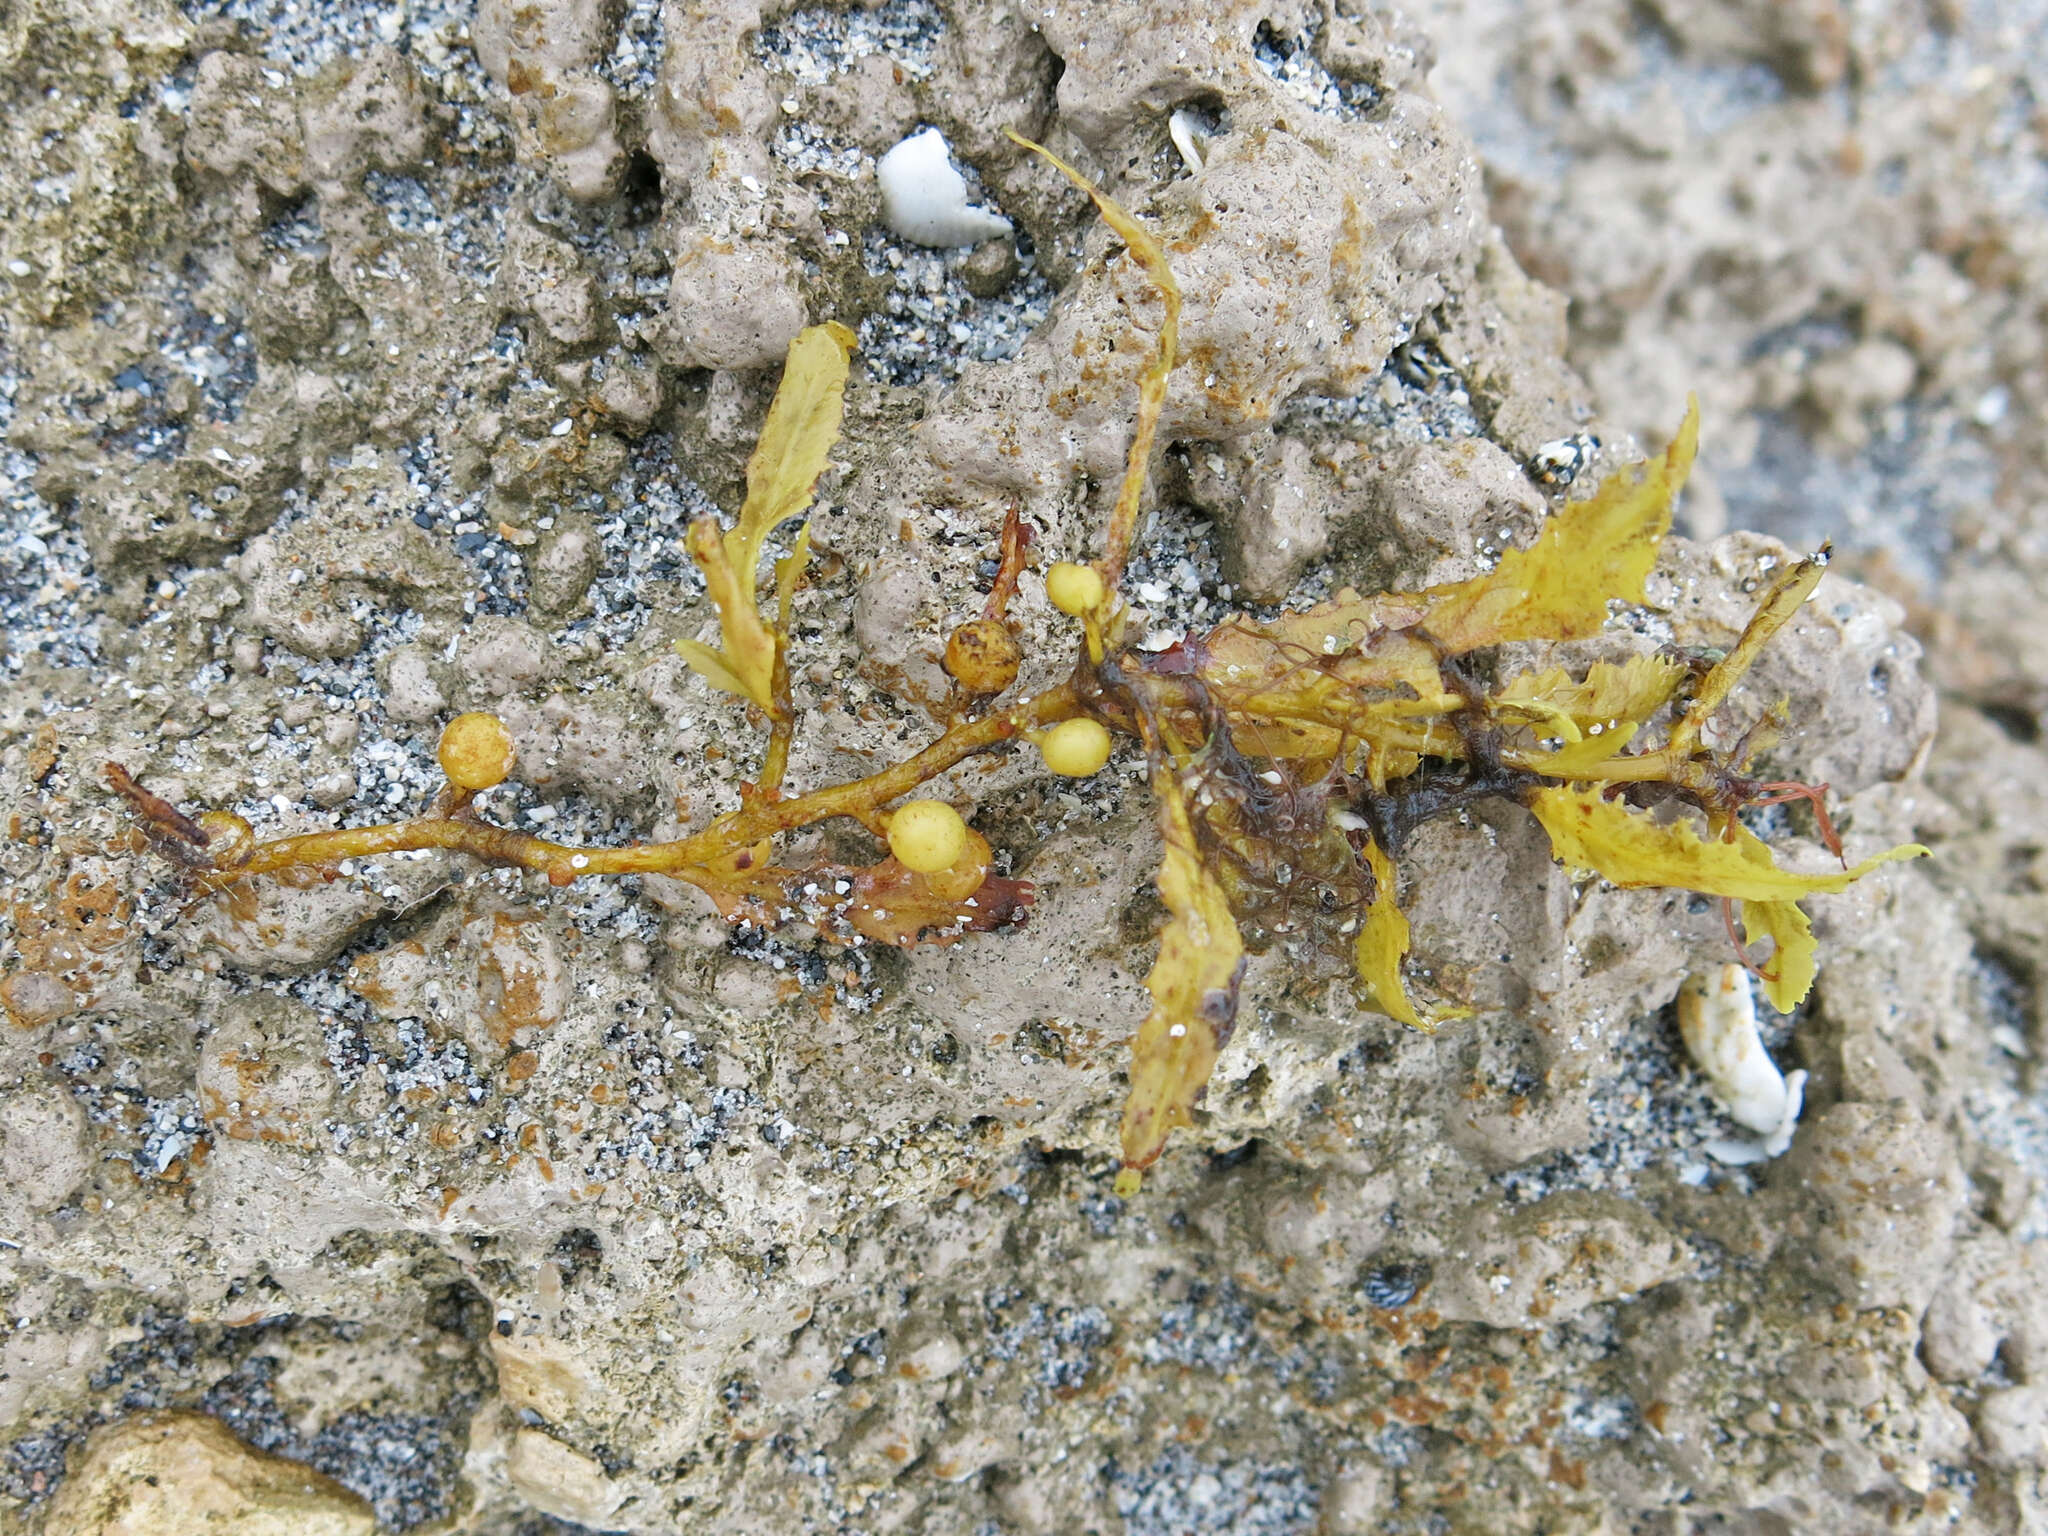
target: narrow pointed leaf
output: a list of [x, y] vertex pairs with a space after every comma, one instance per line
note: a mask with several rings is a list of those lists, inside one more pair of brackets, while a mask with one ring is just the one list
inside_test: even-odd
[[1599, 788], [1561, 787], [1530, 791], [1527, 802], [1549, 836], [1558, 859], [1576, 872], [1591, 872], [1623, 887], [1670, 887], [1747, 901], [1775, 902], [1821, 892], [1838, 892], [1885, 862], [1926, 855], [1930, 850], [1918, 844], [1897, 846], [1848, 869], [1804, 876], [1778, 868], [1763, 845], [1738, 824], [1734, 841], [1703, 840], [1690, 820], [1658, 821], [1649, 814], [1604, 799]]
[[1360, 981], [1372, 992], [1374, 1006], [1398, 1022], [1431, 1034], [1442, 1023], [1468, 1016], [1471, 1010], [1439, 1006], [1419, 1011], [1407, 993], [1400, 969], [1411, 944], [1411, 927], [1397, 900], [1397, 875], [1392, 860], [1377, 843], [1367, 843], [1363, 854], [1375, 886], [1355, 948], [1355, 961]]
[[1390, 857], [1375, 843], [1367, 844], [1364, 855], [1376, 886], [1357, 940], [1355, 958], [1360, 981], [1371, 990], [1377, 1008], [1399, 1022], [1420, 1029], [1428, 1027], [1407, 996], [1401, 974], [1401, 964], [1410, 946], [1410, 926], [1396, 899], [1396, 873]]
[[1532, 546], [1507, 552], [1487, 575], [1425, 593], [1432, 606], [1423, 627], [1451, 654], [1462, 654], [1484, 646], [1525, 639], [1578, 639], [1597, 633], [1606, 621], [1610, 601], [1640, 603], [1661, 542], [1669, 530], [1673, 503], [1688, 474], [1697, 444], [1698, 410], [1693, 401], [1674, 441], [1659, 458], [1620, 470], [1605, 481], [1589, 499], [1567, 505], [1545, 523]]
[[687, 547], [702, 571], [720, 618], [721, 644], [717, 654], [696, 642], [677, 642], [677, 652], [715, 687], [741, 695], [773, 714], [776, 707], [774, 681], [779, 635], [808, 545], [808, 526], [799, 537], [797, 551], [777, 565], [780, 621], [775, 629], [762, 619], [756, 600], [757, 569], [763, 544], [778, 525], [805, 510], [839, 433], [853, 332], [833, 323], [807, 328], [792, 342], [781, 382], [748, 465], [748, 492], [735, 527], [721, 535], [716, 518], [699, 518], [690, 529]]
[[752, 697], [749, 685], [727, 665], [723, 653], [698, 641], [679, 639], [673, 644], [677, 653], [715, 688], [746, 697]]
[[1186, 1126], [1235, 1023], [1239, 985], [1245, 964], [1242, 940], [1222, 886], [1203, 866], [1177, 774], [1170, 764], [1162, 764], [1152, 775], [1165, 846], [1157, 887], [1171, 917], [1161, 934], [1159, 954], [1145, 982], [1155, 1003], [1134, 1037], [1130, 1087], [1121, 1126], [1121, 1158], [1128, 1175], [1119, 1185], [1133, 1187], [1137, 1171], [1155, 1161], [1173, 1128]]
[[775, 636], [758, 615], [751, 571], [743, 575], [730, 558], [731, 536], [721, 538], [716, 518], [706, 516], [693, 523], [687, 535], [687, 548], [705, 576], [706, 586], [720, 617], [721, 645], [716, 653], [696, 641], [677, 641], [676, 650], [714, 686], [749, 699], [765, 710], [773, 710]]
[[810, 544], [810, 527], [807, 520], [801, 527], [791, 554], [776, 562], [775, 568], [777, 595], [778, 629], [786, 635], [789, 627], [796, 584], [808, 559]]
[[1826, 572], [1830, 557], [1826, 550], [1791, 564], [1780, 573], [1750, 619], [1735, 647], [1714, 667], [1700, 685], [1687, 712], [1672, 733], [1673, 748], [1688, 752], [1698, 743], [1712, 714], [1723, 704], [1753, 664], [1767, 642], [1809, 598]]
[[855, 335], [846, 327], [835, 322], [804, 329], [791, 344], [780, 384], [747, 467], [748, 492], [737, 522], [725, 541], [733, 566], [749, 579], [753, 576], [762, 545], [776, 526], [808, 508], [814, 488], [840, 432], [844, 392]]

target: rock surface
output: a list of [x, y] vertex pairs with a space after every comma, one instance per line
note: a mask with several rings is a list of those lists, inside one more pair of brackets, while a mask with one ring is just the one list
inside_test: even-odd
[[[0, 1526], [27, 1532], [632, 1530], [1225, 1533], [1742, 1529], [2005, 1532], [2046, 1522], [2048, 1126], [2038, 1083], [2047, 952], [2048, 223], [2030, 61], [2048, 55], [2042, 7], [1442, 0], [1417, 7], [893, 0], [865, 7], [493, 0], [392, 10], [26, 1], [0, 20], [0, 619], [0, 1298]], [[1712, 904], [1570, 881], [1525, 812], [1495, 803], [1421, 830], [1403, 868], [1421, 967], [1475, 1017], [1413, 1035], [1277, 949], [1252, 963], [1242, 1020], [1200, 1116], [1131, 1202], [1111, 1192], [1123, 1054], [1159, 919], [1149, 807], [1132, 763], [1078, 783], [993, 757], [937, 783], [1039, 895], [1026, 929], [904, 954], [830, 948], [802, 930], [735, 934], [670, 881], [546, 883], [441, 856], [368, 859], [326, 881], [193, 901], [135, 841], [99, 779], [111, 759], [174, 801], [235, 809], [266, 835], [407, 815], [437, 791], [436, 728], [458, 709], [498, 712], [518, 753], [492, 817], [572, 842], [668, 836], [734, 807], [762, 733], [673, 653], [716, 621], [682, 543], [691, 517], [734, 506], [785, 343], [805, 322], [844, 320], [862, 343], [796, 609], [794, 783], [855, 777], [931, 738], [946, 634], [980, 611], [1005, 513], [1034, 525], [1033, 566], [1093, 553], [1159, 304], [1119, 241], [1003, 128], [1040, 138], [1099, 180], [1165, 241], [1188, 305], [1131, 593], [1164, 641], [1262, 603], [1469, 576], [1702, 397], [1704, 455], [1649, 598], [1575, 656], [1726, 647], [1790, 546], [1837, 540], [1838, 565], [1735, 703], [1788, 703], [1784, 774], [1827, 781], [1850, 857], [1913, 838], [1937, 854], [1813, 903], [1825, 968], [1810, 1004], [1764, 1030], [1779, 1065], [1808, 1071], [1807, 1114], [1785, 1159], [1724, 1168], [1705, 1149], [1735, 1132], [1684, 1059], [1671, 1007], [1683, 975], [1729, 958]], [[929, 124], [1016, 237], [949, 254], [903, 245], [881, 227], [875, 158]], [[1015, 603], [1029, 689], [1069, 669], [1074, 635], [1028, 576]], [[1803, 868], [1829, 867], [1811, 819], [1776, 811], [1768, 833]]]

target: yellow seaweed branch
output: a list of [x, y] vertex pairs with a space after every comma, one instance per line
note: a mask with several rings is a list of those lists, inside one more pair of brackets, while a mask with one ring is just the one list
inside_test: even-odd
[[[536, 871], [558, 886], [585, 876], [660, 872], [699, 886], [728, 918], [771, 924], [798, 912], [832, 939], [938, 943], [1023, 920], [1031, 888], [991, 873], [992, 849], [947, 806], [903, 798], [974, 755], [1032, 742], [1046, 771], [1083, 778], [1104, 768], [1119, 732], [1144, 750], [1163, 845], [1157, 885], [1168, 914], [1146, 984], [1154, 1003], [1134, 1035], [1116, 1191], [1131, 1196], [1175, 1129], [1188, 1126], [1233, 1029], [1247, 954], [1281, 936], [1350, 973], [1369, 1004], [1407, 1026], [1432, 1029], [1461, 1010], [1413, 1000], [1403, 970], [1412, 937], [1398, 898], [1399, 855], [1417, 825], [1490, 797], [1527, 805], [1565, 864], [1627, 886], [1666, 885], [1716, 896], [1740, 910], [1749, 941], [1771, 940], [1766, 995], [1789, 1010], [1814, 982], [1817, 950], [1800, 898], [1842, 888], [1886, 862], [1927, 852], [1915, 844], [1813, 877], [1785, 871], [1737, 817], [1743, 806], [1809, 799], [1836, 851], [1821, 786], [1749, 778], [1750, 761], [1779, 716], [1768, 712], [1724, 753], [1708, 746], [1709, 727], [1768, 642], [1815, 589], [1827, 553], [1794, 563], [1771, 584], [1736, 646], [1701, 675], [1687, 658], [1647, 653], [1584, 671], [1544, 663], [1489, 680], [1465, 658], [1507, 642], [1577, 640], [1601, 631], [1614, 605], [1639, 603], [1697, 446], [1696, 403], [1661, 456], [1613, 475], [1482, 576], [1416, 593], [1356, 593], [1260, 623], [1240, 616], [1157, 655], [1125, 643], [1118, 597], [1177, 351], [1181, 296], [1160, 243], [1119, 205], [1042, 147], [1017, 138], [1084, 190], [1159, 290], [1164, 314], [1140, 380], [1125, 471], [1093, 566], [1055, 564], [1046, 574], [1048, 600], [1082, 626], [1071, 675], [1029, 699], [1000, 704], [1018, 671], [1003, 608], [1023, 569], [1030, 532], [1014, 513], [1005, 521], [998, 595], [948, 643], [949, 666], [976, 708], [908, 758], [860, 778], [784, 798], [781, 787], [795, 721], [786, 658], [791, 602], [808, 553], [808, 524], [776, 567], [773, 616], [758, 607], [759, 558], [773, 530], [805, 512], [839, 432], [853, 333], [835, 324], [809, 328], [796, 339], [748, 469], [746, 499], [731, 530], [700, 518], [688, 540], [719, 617], [719, 645], [677, 644], [695, 671], [764, 711], [769, 729], [760, 777], [737, 809], [678, 839], [610, 848], [574, 848], [489, 823], [475, 799], [515, 768], [504, 726], [482, 714], [451, 721], [441, 754], [450, 782], [425, 815], [397, 823], [258, 841], [241, 818], [214, 810], [190, 818], [110, 763], [106, 774], [157, 846], [207, 892], [377, 854], [433, 848]], [[891, 850], [868, 866], [775, 863], [778, 838], [838, 816], [886, 838]], [[1644, 785], [1692, 811], [1656, 817], [1614, 799]]]

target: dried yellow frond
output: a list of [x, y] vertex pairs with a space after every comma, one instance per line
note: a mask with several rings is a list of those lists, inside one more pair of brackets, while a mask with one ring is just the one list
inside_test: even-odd
[[1528, 804], [1549, 836], [1557, 857], [1573, 871], [1595, 873], [1620, 887], [1672, 887], [1749, 901], [1793, 900], [1808, 894], [1837, 892], [1886, 862], [1925, 855], [1930, 851], [1919, 844], [1898, 846], [1848, 869], [1804, 876], [1776, 867], [1766, 846], [1737, 823], [1732, 840], [1703, 840], [1689, 819], [1660, 822], [1651, 815], [1605, 799], [1599, 788], [1574, 786], [1538, 789], [1529, 793]]
[[[1829, 557], [1826, 547], [1816, 554], [1789, 564], [1773, 581], [1734, 648], [1714, 666], [1697, 691], [1687, 713], [1672, 731], [1673, 751], [1687, 754], [1698, 746], [1708, 721], [1752, 666], [1765, 644], [1805, 603], [1826, 573]], [[1760, 743], [1752, 741], [1752, 751], [1760, 749]], [[1782, 705], [1772, 713], [1782, 714]]]
[[1583, 680], [1574, 679], [1563, 667], [1518, 674], [1490, 697], [1497, 713], [1524, 711], [1533, 722], [1549, 722], [1565, 741], [1579, 741], [1586, 727], [1645, 722], [1673, 695], [1686, 672], [1682, 662], [1652, 654], [1633, 657], [1621, 664], [1594, 663]]
[[734, 528], [722, 533], [716, 518], [699, 518], [689, 530], [688, 549], [703, 573], [720, 618], [721, 644], [717, 650], [695, 641], [676, 641], [677, 652], [715, 687], [747, 698], [772, 713], [776, 713], [775, 673], [780, 629], [786, 625], [789, 602], [809, 546], [807, 525], [792, 555], [777, 564], [780, 618], [774, 630], [761, 618], [756, 601], [757, 566], [764, 543], [778, 525], [804, 512], [839, 434], [854, 333], [841, 324], [808, 327], [791, 342], [782, 379], [747, 469], [747, 495]]
[[1617, 755], [1676, 691], [1686, 672], [1682, 663], [1655, 655], [1637, 656], [1620, 665], [1596, 663], [1581, 682], [1560, 667], [1516, 676], [1489, 701], [1496, 719], [1526, 722], [1540, 736], [1556, 736], [1562, 744], [1553, 754], [1531, 760], [1529, 766], [1549, 776], [1567, 779], [1589, 775], [1598, 765]]
[[1427, 1027], [1407, 996], [1399, 969], [1410, 945], [1410, 926], [1396, 899], [1396, 873], [1390, 857], [1374, 842], [1365, 848], [1365, 860], [1376, 884], [1356, 946], [1356, 963], [1360, 981], [1371, 990], [1376, 1007], [1397, 1021], [1415, 1028]]
[[1491, 572], [1469, 581], [1429, 590], [1430, 610], [1423, 627], [1450, 653], [1459, 654], [1512, 640], [1584, 638], [1602, 629], [1610, 601], [1640, 603], [1661, 542], [1669, 530], [1673, 503], [1690, 470], [1697, 444], [1698, 408], [1694, 399], [1676, 436], [1661, 458], [1625, 468], [1607, 478], [1589, 499], [1567, 505], [1545, 523], [1532, 546], [1507, 552]]
[[1121, 575], [1135, 530], [1152, 446], [1166, 395], [1168, 378], [1177, 359], [1181, 293], [1161, 244], [1113, 199], [1090, 183], [1079, 171], [1051, 151], [1005, 127], [1004, 132], [1014, 142], [1044, 159], [1074, 186], [1088, 195], [1102, 218], [1120, 238], [1157, 288], [1163, 310], [1151, 361], [1140, 378], [1132, 441], [1124, 476], [1105, 533], [1100, 572], [1108, 588], [1113, 589]]
[[1689, 820], [1659, 822], [1650, 815], [1606, 800], [1599, 788], [1574, 786], [1532, 790], [1527, 802], [1550, 838], [1554, 852], [1572, 871], [1596, 873], [1617, 886], [1678, 888], [1741, 901], [1751, 937], [1772, 936], [1780, 945], [1777, 970], [1768, 980], [1767, 995], [1779, 1011], [1787, 1011], [1804, 996], [1815, 975], [1814, 946], [1807, 920], [1795, 904], [1802, 895], [1838, 892], [1885, 862], [1928, 855], [1928, 848], [1915, 844], [1897, 846], [1847, 869], [1805, 876], [1778, 868], [1767, 846], [1737, 822], [1726, 839], [1703, 840]]
[[1795, 901], [1766, 902], [1748, 901], [1741, 903], [1741, 917], [1747, 942], [1753, 944], [1766, 937], [1774, 941], [1774, 950], [1765, 963], [1764, 990], [1766, 998], [1780, 1013], [1789, 1013], [1806, 995], [1817, 976], [1817, 947], [1807, 915]]
[[1372, 993], [1374, 1006], [1398, 1022], [1431, 1033], [1442, 1023], [1469, 1015], [1469, 1010], [1437, 1007], [1421, 1013], [1407, 995], [1400, 968], [1410, 946], [1411, 928], [1397, 901], [1397, 875], [1391, 859], [1377, 843], [1366, 844], [1363, 858], [1374, 880], [1374, 890], [1354, 949], [1358, 978]]
[[1135, 1193], [1139, 1171], [1157, 1159], [1171, 1130], [1187, 1125], [1235, 1021], [1239, 985], [1244, 967], [1243, 942], [1223, 887], [1202, 862], [1176, 768], [1164, 763], [1151, 774], [1166, 849], [1156, 885], [1171, 917], [1161, 935], [1159, 954], [1145, 982], [1155, 1002], [1133, 1039], [1130, 1088], [1122, 1118], [1120, 1194]]

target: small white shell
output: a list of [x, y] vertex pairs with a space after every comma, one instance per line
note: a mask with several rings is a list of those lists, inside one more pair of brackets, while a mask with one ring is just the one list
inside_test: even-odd
[[1707, 1080], [1711, 1093], [1735, 1121], [1763, 1137], [1760, 1142], [1714, 1142], [1704, 1150], [1723, 1163], [1747, 1163], [1777, 1156], [1788, 1148], [1803, 1102], [1804, 1072], [1782, 1075], [1765, 1049], [1758, 1031], [1749, 974], [1741, 965], [1731, 963], [1688, 978], [1677, 1002], [1680, 1029], [1691, 1059]]
[[885, 223], [895, 235], [923, 246], [942, 249], [972, 245], [1013, 231], [1011, 221], [986, 209], [968, 206], [966, 181], [951, 159], [948, 143], [938, 129], [927, 128], [897, 144], [882, 156], [877, 166]]
[[1170, 138], [1188, 170], [1196, 174], [1204, 170], [1210, 137], [1195, 114], [1184, 108], [1171, 113], [1168, 124]]

